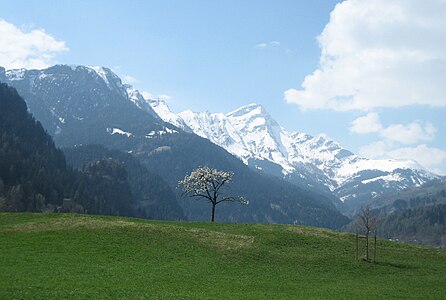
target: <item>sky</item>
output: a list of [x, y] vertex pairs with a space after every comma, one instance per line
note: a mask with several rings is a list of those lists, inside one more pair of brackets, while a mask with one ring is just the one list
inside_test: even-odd
[[0, 0], [0, 65], [8, 69], [21, 68], [43, 68], [59, 63], [110, 67], [124, 80], [149, 96], [164, 98], [174, 112], [190, 109], [196, 111], [229, 112], [249, 103], [261, 103], [278, 123], [289, 131], [305, 132], [312, 135], [324, 134], [355, 153], [371, 158], [413, 159], [431, 171], [446, 175], [446, 0], [347, 0], [343, 1], [327, 0], [228, 0], [220, 1], [198, 0], [91, 0], [87, 1], [51, 0]]

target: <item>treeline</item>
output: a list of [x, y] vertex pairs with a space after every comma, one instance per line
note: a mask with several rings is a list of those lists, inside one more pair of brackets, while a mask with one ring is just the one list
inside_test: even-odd
[[382, 218], [378, 224], [378, 232], [380, 236], [388, 238], [396, 239], [407, 242], [419, 244], [424, 244], [443, 247], [446, 247], [446, 204], [436, 204], [399, 211]]
[[377, 226], [381, 236], [388, 238], [397, 239], [408, 242], [419, 244], [425, 244], [444, 247], [446, 246], [446, 181], [430, 183], [413, 190], [407, 191], [399, 195], [394, 196], [394, 201], [389, 205], [379, 208], [378, 211], [383, 217]]
[[[417, 188], [381, 198], [369, 203], [373, 210], [374, 215], [377, 219], [377, 228], [378, 236], [389, 239], [393, 239], [416, 244], [432, 245], [438, 247], [446, 247], [446, 181], [438, 181], [432, 182]], [[357, 219], [352, 222], [342, 229], [354, 232], [357, 230]]]

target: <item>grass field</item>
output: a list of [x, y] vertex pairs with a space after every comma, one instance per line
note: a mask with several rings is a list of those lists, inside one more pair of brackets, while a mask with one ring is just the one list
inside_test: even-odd
[[353, 235], [306, 227], [281, 225], [228, 224], [159, 222], [124, 218], [63, 214], [2, 213], [0, 219], [0, 299], [105, 299], [109, 298], [124, 299], [341, 299], [391, 298], [446, 299], [446, 251], [378, 240], [377, 264], [355, 261], [355, 240]]

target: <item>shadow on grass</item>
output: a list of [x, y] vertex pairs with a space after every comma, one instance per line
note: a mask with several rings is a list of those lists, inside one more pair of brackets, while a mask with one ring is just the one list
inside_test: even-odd
[[380, 266], [390, 267], [400, 269], [408, 269], [406, 270], [413, 269], [418, 269], [418, 267], [413, 266], [413, 265], [397, 263], [390, 262], [384, 261], [378, 261], [374, 263]]

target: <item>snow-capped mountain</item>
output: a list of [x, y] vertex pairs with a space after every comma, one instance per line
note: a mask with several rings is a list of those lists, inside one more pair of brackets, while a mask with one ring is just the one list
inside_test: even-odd
[[118, 143], [130, 144], [123, 137], [148, 139], [177, 129], [160, 119], [140, 93], [130, 85], [123, 84], [120, 78], [109, 68], [103, 67], [57, 65], [46, 69], [38, 70], [6, 70], [0, 67], [0, 81], [15, 87], [26, 101], [29, 109], [60, 146], [70, 146], [78, 144], [95, 143], [104, 143], [111, 138]]
[[261, 105], [255, 104], [250, 104], [227, 114], [203, 112], [196, 113], [189, 110], [176, 114], [172, 113], [166, 104], [157, 104], [165, 108], [164, 111], [156, 110], [159, 116], [169, 123], [173, 118], [177, 127], [184, 128], [183, 123], [196, 134], [208, 139], [241, 159], [245, 164], [275, 175], [282, 176], [291, 181], [311, 186], [326, 187], [349, 206], [355, 203], [359, 204], [366, 199], [420, 185], [439, 177], [425, 170], [414, 161], [387, 160], [373, 160], [361, 157], [345, 149], [336, 142], [328, 139], [321, 135], [315, 137], [304, 133], [290, 132], [281, 127]]
[[154, 110], [148, 101], [146, 101], [140, 92], [130, 84], [125, 84], [123, 85], [126, 91], [128, 97], [130, 101], [134, 103], [137, 107], [147, 112], [156, 118], [159, 118], [157, 113]]
[[158, 116], [162, 115], [163, 117], [162, 119], [167, 122], [172, 124], [188, 132], [192, 132], [192, 131], [184, 121], [183, 119], [170, 111], [170, 109], [163, 99], [150, 99], [149, 100], [145, 100], [145, 103], [155, 111]]
[[[220, 221], [247, 222], [291, 223], [336, 228], [345, 224], [349, 220], [337, 211], [330, 198], [313, 191], [303, 189], [281, 180], [259, 175], [221, 147], [190, 132], [186, 132], [164, 121], [155, 113], [150, 104], [160, 113], [169, 109], [159, 101], [146, 101], [136, 89], [122, 83], [121, 79], [108, 68], [98, 67], [57, 65], [43, 70], [6, 70], [0, 66], [0, 81], [14, 87], [25, 100], [29, 110], [53, 138], [58, 147], [94, 144], [130, 153], [134, 156], [150, 171], [160, 175], [179, 196], [178, 181], [196, 167], [206, 165], [219, 169], [231, 171], [235, 174], [231, 192], [251, 200], [249, 206], [234, 205], [219, 208]], [[179, 201], [188, 219], [204, 221], [208, 219], [208, 211], [203, 209], [203, 204], [193, 201]], [[147, 183], [147, 193], [155, 193], [162, 185]], [[186, 123], [177, 125], [186, 129]]]

